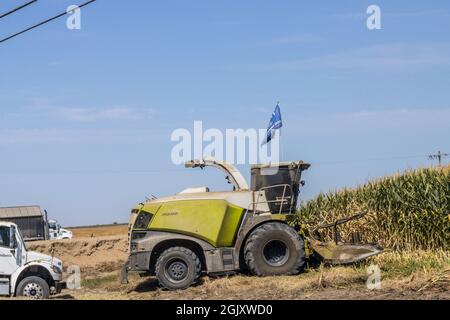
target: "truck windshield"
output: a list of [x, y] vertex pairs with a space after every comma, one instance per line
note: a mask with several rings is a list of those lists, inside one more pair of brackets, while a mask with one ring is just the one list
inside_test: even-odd
[[10, 228], [5, 226], [0, 226], [0, 246], [5, 247], [10, 247]]

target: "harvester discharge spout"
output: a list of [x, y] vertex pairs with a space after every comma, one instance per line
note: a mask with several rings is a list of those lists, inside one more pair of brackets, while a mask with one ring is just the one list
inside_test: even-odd
[[249, 190], [248, 184], [246, 180], [238, 169], [232, 165], [223, 161], [221, 161], [209, 158], [206, 158], [201, 160], [197, 159], [191, 160], [186, 162], [185, 165], [186, 168], [196, 168], [198, 167], [202, 169], [208, 166], [217, 168], [221, 170], [226, 174], [226, 179], [234, 186], [234, 191], [245, 190]]

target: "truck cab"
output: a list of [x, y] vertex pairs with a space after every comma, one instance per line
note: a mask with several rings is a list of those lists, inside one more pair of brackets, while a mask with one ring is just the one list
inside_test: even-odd
[[62, 276], [63, 265], [61, 260], [51, 256], [32, 251], [28, 251], [20, 231], [16, 224], [8, 222], [0, 222], [0, 296], [24, 296], [33, 299], [46, 299], [52, 294], [59, 293], [63, 287]]
[[69, 229], [60, 228], [60, 238], [64, 240], [65, 239], [71, 239], [73, 238], [73, 234], [72, 231], [68, 230]]
[[48, 220], [49, 238], [51, 240], [72, 239], [73, 235], [71, 231], [66, 229], [62, 228], [58, 221], [54, 220]]

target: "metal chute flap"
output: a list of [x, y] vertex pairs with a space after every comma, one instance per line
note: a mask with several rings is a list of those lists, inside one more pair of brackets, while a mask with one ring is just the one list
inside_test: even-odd
[[378, 245], [374, 244], [337, 244], [330, 242], [324, 243], [316, 240], [312, 240], [311, 245], [315, 253], [317, 253], [323, 262], [331, 264], [348, 264], [355, 263], [376, 255], [382, 252], [383, 248]]
[[[320, 225], [313, 229], [310, 240], [312, 248], [323, 262], [333, 264], [349, 264], [358, 262], [383, 252], [383, 248], [377, 244], [363, 243], [360, 240], [359, 232], [355, 236], [353, 242], [348, 243], [340, 241], [340, 237], [338, 227], [349, 222], [363, 218], [367, 214], [363, 212], [352, 216], [347, 217], [337, 220], [332, 223]], [[333, 234], [334, 242], [324, 242], [319, 238], [320, 234], [319, 230], [331, 228], [333, 229]]]

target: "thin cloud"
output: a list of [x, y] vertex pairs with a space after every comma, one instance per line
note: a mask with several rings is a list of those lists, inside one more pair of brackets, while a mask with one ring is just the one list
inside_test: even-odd
[[[442, 17], [449, 16], [450, 12], [446, 12], [441, 10], [429, 10], [421, 11], [399, 12], [384, 12], [383, 7], [381, 7], [381, 17], [392, 18], [407, 18], [430, 17], [437, 17], [441, 16]], [[364, 10], [360, 12], [346, 12], [334, 14], [331, 15], [332, 18], [340, 20], [344, 20], [359, 21], [367, 19], [369, 15]]]
[[276, 39], [273, 40], [273, 44], [306, 44], [318, 42], [323, 41], [323, 38], [319, 36], [311, 34], [304, 34], [300, 35], [295, 35], [280, 37]]
[[428, 10], [424, 11], [406, 12], [389, 12], [383, 13], [382, 11], [382, 16], [392, 18], [413, 18], [422, 17], [445, 16], [449, 16], [450, 12], [446, 12], [441, 10]]
[[59, 115], [67, 120], [77, 122], [87, 122], [119, 120], [135, 120], [139, 119], [142, 115], [142, 110], [137, 110], [132, 108], [122, 107], [115, 107], [106, 109], [96, 108], [61, 108], [56, 110]]
[[55, 66], [60, 66], [67, 65], [68, 63], [67, 61], [63, 60], [54, 60], [56, 61], [51, 61], [47, 64], [52, 67]]
[[75, 136], [69, 136], [65, 130], [53, 129], [17, 129], [15, 130], [5, 129], [0, 131], [0, 144], [4, 145], [11, 144], [20, 144], [27, 143], [25, 144], [43, 143], [41, 142], [50, 143], [66, 143], [74, 140]]
[[450, 67], [450, 44], [446, 43], [426, 43], [418, 44], [397, 43], [393, 44], [383, 44], [366, 47], [347, 50], [333, 54], [310, 58], [278, 62], [266, 66], [270, 68], [288, 70], [329, 69], [353, 70], [372, 71], [411, 71], [419, 68], [442, 67]]
[[369, 16], [364, 13], [366, 12], [357, 12], [359, 13], [353, 12], [348, 12], [346, 13], [342, 13], [332, 14], [331, 17], [336, 19], [343, 20], [351, 20], [356, 21], [365, 19]]
[[312, 134], [316, 133], [321, 134], [325, 133], [330, 134], [342, 132], [379, 132], [380, 130], [397, 129], [405, 130], [412, 129], [444, 127], [450, 126], [450, 107], [448, 108], [405, 108], [378, 110], [363, 110], [351, 112], [331, 113], [323, 113], [305, 114], [290, 120], [294, 123], [299, 123], [303, 130]]
[[156, 129], [115, 130], [110, 130], [62, 129], [0, 129], [0, 145], [8, 145], [47, 144], [51, 145], [68, 144], [97, 144], [140, 143], [154, 143], [166, 140], [168, 141], [166, 133]]

